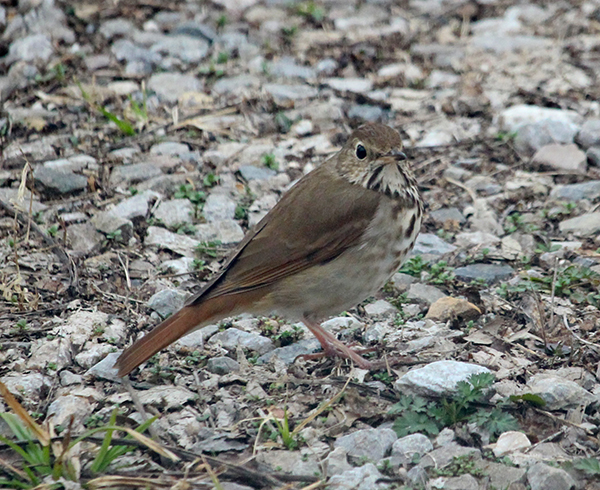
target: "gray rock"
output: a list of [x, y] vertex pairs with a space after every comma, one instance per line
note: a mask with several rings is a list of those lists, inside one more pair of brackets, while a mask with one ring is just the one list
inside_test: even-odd
[[378, 300], [373, 303], [365, 304], [365, 312], [370, 316], [381, 316], [392, 315], [398, 313], [398, 309], [387, 301], [383, 300]]
[[370, 490], [383, 489], [388, 487], [388, 483], [377, 483], [383, 476], [371, 462], [364, 465], [344, 472], [344, 473], [331, 477], [328, 483], [331, 487], [341, 490]]
[[8, 65], [18, 61], [30, 62], [46, 64], [54, 54], [54, 48], [52, 43], [50, 37], [44, 34], [32, 34], [12, 42], [9, 47], [9, 52], [5, 59], [5, 63]]
[[393, 444], [398, 438], [395, 432], [391, 429], [364, 429], [339, 437], [334, 444], [336, 448], [340, 447], [344, 448], [349, 456], [355, 458], [367, 458], [373, 461], [377, 462], [390, 452]]
[[429, 478], [428, 475], [427, 470], [423, 467], [419, 465], [416, 465], [407, 472], [407, 478], [409, 482], [418, 488], [425, 488]]
[[378, 322], [370, 326], [363, 334], [363, 341], [368, 344], [382, 341], [387, 334], [393, 333], [395, 329], [391, 328], [391, 326], [385, 323]]
[[438, 224], [443, 225], [448, 221], [455, 222], [462, 224], [466, 222], [465, 217], [459, 209], [455, 207], [448, 208], [441, 208], [437, 210], [430, 213], [431, 218]]
[[27, 367], [32, 370], [42, 371], [48, 369], [48, 365], [54, 365], [53, 369], [58, 372], [72, 363], [71, 343], [62, 339], [57, 339], [49, 340], [45, 339], [43, 340], [36, 340], [31, 343], [30, 353], [30, 357], [27, 363]]
[[551, 40], [546, 38], [534, 36], [522, 35], [487, 35], [483, 35], [473, 36], [470, 43], [473, 47], [498, 54], [502, 54], [511, 51], [530, 51], [543, 49], [551, 46]]
[[329, 76], [333, 74], [338, 67], [337, 61], [331, 58], [325, 58], [317, 63], [316, 68], [317, 72], [321, 75]]
[[167, 227], [172, 228], [178, 225], [192, 223], [194, 214], [194, 205], [187, 199], [172, 199], [174, 200], [163, 201], [154, 212], [154, 217], [162, 222]]
[[68, 338], [78, 351], [83, 345], [95, 335], [98, 330], [102, 330], [106, 327], [108, 320], [108, 314], [100, 311], [78, 311], [69, 316], [65, 323], [56, 328], [55, 334], [62, 338]]
[[514, 142], [515, 147], [519, 153], [530, 156], [543, 147], [550, 144], [568, 144], [573, 143], [575, 135], [577, 134], [578, 128], [575, 124], [564, 121], [547, 120], [543, 120], [536, 123], [523, 125], [518, 130]]
[[306, 85], [294, 85], [272, 84], [265, 84], [263, 87], [264, 91], [272, 97], [276, 104], [286, 105], [291, 102], [313, 98], [318, 95], [318, 91], [316, 88]]
[[140, 149], [135, 147], [124, 147], [110, 152], [109, 155], [110, 160], [120, 162], [124, 164], [131, 164], [134, 158], [140, 153]]
[[[20, 14], [10, 16], [10, 20], [3, 34], [3, 39], [12, 41], [22, 38], [31, 33], [42, 34], [46, 34], [54, 42], [69, 45], [75, 43], [75, 35], [73, 31], [66, 26], [67, 22], [66, 17], [62, 9], [56, 3], [58, 2], [48, 1], [18, 1], [18, 7]], [[0, 25], [4, 26], [6, 22], [6, 13], [4, 7], [0, 11]]]
[[207, 198], [203, 208], [203, 214], [207, 222], [215, 222], [229, 219], [233, 219], [235, 215], [236, 203], [233, 199], [222, 193], [212, 192]]
[[572, 233], [576, 236], [590, 236], [600, 232], [600, 212], [595, 212], [565, 220], [559, 223], [559, 229], [562, 234]]
[[307, 136], [313, 133], [314, 126], [311, 120], [306, 119], [302, 119], [297, 122], [293, 124], [290, 130], [292, 134], [301, 137]]
[[194, 349], [204, 349], [204, 342], [219, 331], [218, 325], [208, 325], [192, 332], [177, 340], [174, 345], [181, 348]]
[[83, 223], [79, 224], [74, 224], [67, 227], [67, 244], [76, 256], [83, 256], [91, 253], [99, 249], [101, 244], [105, 238], [102, 234], [97, 231], [95, 227], [90, 223]]
[[600, 167], [600, 146], [595, 146], [587, 149], [586, 154], [587, 159], [589, 163], [590, 164], [596, 167]]
[[457, 66], [460, 66], [465, 55], [465, 48], [461, 46], [448, 45], [435, 43], [427, 44], [420, 44], [416, 43], [411, 46], [410, 51], [412, 55], [432, 59], [434, 65], [439, 68], [448, 68], [453, 69]]
[[173, 141], [166, 141], [153, 145], [150, 150], [150, 154], [155, 155], [163, 155], [176, 156], [188, 154], [190, 150], [187, 144], [177, 142]]
[[594, 119], [592, 120], [588, 120], [583, 123], [579, 132], [575, 138], [575, 140], [579, 145], [585, 149], [595, 146], [600, 146], [600, 119]]
[[19, 397], [23, 397], [29, 400], [39, 400], [47, 396], [52, 385], [52, 380], [46, 376], [36, 372], [30, 373], [10, 373], [0, 378], [0, 381], [5, 384], [8, 390], [14, 395]]
[[258, 167], [250, 165], [244, 165], [239, 167], [239, 171], [241, 176], [247, 181], [258, 180], [267, 180], [277, 174], [274, 170], [264, 167]]
[[484, 195], [491, 196], [499, 193], [504, 189], [497, 183], [496, 179], [486, 176], [478, 175], [471, 178], [464, 183], [473, 190], [479, 192]]
[[587, 159], [585, 153], [578, 148], [575, 144], [569, 144], [565, 145], [559, 144], [551, 144], [543, 147], [538, 150], [533, 157], [532, 163], [544, 169], [559, 170], [574, 173], [585, 173], [587, 168]]
[[222, 357], [211, 358], [207, 363], [206, 369], [210, 372], [219, 375], [225, 375], [240, 370], [240, 364], [232, 358], [225, 356], [220, 356]]
[[564, 367], [554, 371], [546, 371], [545, 374], [554, 374], [562, 378], [575, 382], [583, 388], [589, 391], [593, 391], [597, 384], [596, 377], [582, 367], [577, 367], [573, 366], [571, 367]]
[[357, 119], [361, 121], [372, 122], [382, 121], [384, 113], [382, 108], [378, 106], [363, 104], [359, 105], [354, 105], [349, 109], [348, 114], [348, 118], [353, 119]]
[[444, 130], [433, 130], [426, 133], [424, 137], [415, 145], [421, 147], [428, 147], [441, 146], [450, 144], [454, 141], [454, 137], [452, 133], [448, 131]]
[[342, 92], [363, 93], [363, 94], [372, 90], [373, 84], [371, 80], [364, 78], [329, 78], [324, 81], [324, 83], [335, 90]]
[[347, 453], [344, 448], [340, 447], [334, 449], [330, 452], [324, 460], [323, 463], [326, 470], [326, 476], [338, 475], [348, 471], [352, 470], [352, 466], [348, 463], [347, 458]]
[[92, 72], [102, 69], [107, 68], [110, 64], [112, 57], [108, 54], [100, 54], [96, 55], [85, 56], [84, 61], [86, 66], [89, 71]]
[[410, 255], [412, 256], [419, 255], [433, 255], [437, 256], [452, 252], [457, 249], [455, 246], [448, 243], [443, 240], [436, 235], [427, 233], [421, 233], [417, 238], [415, 245]]
[[493, 264], [475, 263], [467, 266], [456, 268], [454, 272], [457, 279], [467, 282], [480, 279], [484, 281], [488, 284], [492, 284], [498, 281], [511, 277], [515, 272], [513, 268], [505, 264]]
[[152, 191], [145, 191], [135, 195], [122, 201], [111, 210], [112, 214], [127, 220], [142, 219], [147, 216], [149, 208], [149, 201], [156, 199], [160, 196]]
[[477, 460], [481, 460], [481, 452], [475, 448], [461, 446], [453, 442], [430, 452], [422, 458], [418, 465], [424, 468], [433, 467], [440, 469], [443, 468], [452, 462], [455, 457], [470, 456]]
[[516, 431], [509, 431], [501, 433], [493, 449], [494, 455], [499, 458], [516, 451], [523, 450], [531, 447], [531, 443], [527, 435], [522, 432]]
[[66, 145], [68, 140], [61, 136], [53, 137], [48, 136], [28, 143], [18, 141], [7, 145], [3, 153], [5, 161], [16, 159], [20, 161], [24, 158], [28, 158], [31, 161], [44, 161], [56, 157], [56, 153], [54, 145]]
[[177, 73], [156, 73], [151, 76], [148, 82], [148, 88], [154, 92], [159, 98], [163, 102], [170, 104], [176, 103], [179, 98], [186, 92], [198, 92], [202, 91], [203, 85], [201, 81], [194, 76]]
[[397, 460], [399, 465], [403, 465], [411, 463], [415, 457], [420, 457], [424, 454], [433, 450], [433, 446], [429, 438], [422, 434], [417, 433], [415, 434], [411, 434], [396, 440], [393, 444], [391, 452], [391, 456]]
[[413, 300], [423, 302], [427, 304], [431, 304], [441, 298], [445, 297], [446, 295], [436, 287], [420, 283], [415, 283], [410, 285], [407, 294], [407, 298]]
[[208, 342], [211, 344], [218, 343], [222, 345], [222, 347], [230, 351], [235, 351], [238, 345], [246, 349], [257, 352], [259, 354], [263, 354], [274, 349], [273, 343], [270, 339], [254, 333], [250, 333], [234, 328], [229, 328], [212, 336]]
[[395, 273], [389, 281], [388, 284], [389, 284], [402, 293], [407, 291], [409, 289], [410, 285], [416, 282], [417, 278], [407, 274], [401, 273]]
[[161, 169], [152, 163], [138, 163], [136, 164], [114, 167], [111, 173], [110, 182], [112, 186], [121, 185], [126, 187], [163, 174], [162, 173]]
[[147, 231], [147, 235], [144, 242], [146, 246], [156, 246], [163, 249], [167, 249], [184, 256], [193, 256], [196, 249], [201, 242], [185, 235], [180, 235], [169, 231], [161, 227], [150, 226]]
[[111, 345], [106, 343], [100, 344], [93, 342], [88, 342], [85, 349], [75, 356], [75, 362], [80, 366], [86, 369], [90, 368], [110, 353], [115, 348]]
[[79, 375], [63, 369], [59, 374], [61, 386], [69, 386], [81, 384], [83, 383], [83, 376]]
[[508, 108], [501, 112], [499, 119], [501, 129], [505, 131], [516, 132], [525, 124], [534, 124], [545, 120], [556, 121], [577, 125], [582, 119], [580, 115], [575, 111], [542, 107], [530, 105], [520, 104]]
[[152, 67], [160, 62], [161, 56], [157, 53], [153, 52], [148, 49], [138, 45], [128, 39], [119, 39], [114, 41], [111, 47], [111, 51], [118, 61], [124, 61], [128, 63], [139, 63], [139, 66], [143, 67], [143, 72], [148, 73], [152, 70]]
[[289, 78], [312, 79], [316, 77], [315, 71], [309, 67], [298, 65], [292, 57], [285, 56], [270, 65], [269, 70], [270, 74], [277, 77]]
[[180, 309], [185, 304], [188, 294], [175, 289], [165, 289], [158, 292], [151, 296], [147, 303], [147, 306], [158, 313], [162, 318], [166, 318]]
[[108, 40], [118, 36], [121, 37], [125, 37], [127, 36], [136, 29], [134, 25], [130, 20], [120, 17], [108, 20], [103, 22], [98, 31]]
[[504, 489], [513, 488], [511, 485], [518, 483], [524, 483], [527, 470], [524, 468], [520, 468], [490, 461], [482, 460], [478, 465], [489, 478], [490, 480], [490, 488]]
[[19, 192], [17, 188], [0, 187], [0, 199], [11, 204], [11, 205], [24, 212], [29, 213], [31, 204], [31, 211], [34, 213], [42, 212], [48, 209], [48, 206], [39, 202], [39, 199], [28, 190], [26, 189], [21, 200], [19, 197]]
[[82, 426], [85, 419], [91, 415], [96, 404], [92, 404], [86, 398], [69, 394], [57, 397], [49, 406], [46, 416], [56, 426], [66, 427], [71, 423], [70, 419], [73, 418], [74, 427]]
[[255, 76], [246, 74], [242, 74], [234, 77], [225, 77], [218, 80], [213, 85], [211, 90], [212, 94], [219, 96], [231, 94], [241, 97], [252, 92], [260, 87], [261, 82], [259, 78]]
[[594, 180], [578, 184], [558, 185], [551, 190], [550, 196], [556, 199], [564, 199], [572, 201], [579, 201], [583, 199], [594, 200], [600, 196], [600, 180]]
[[394, 388], [401, 393], [412, 393], [425, 396], [451, 396], [456, 393], [456, 386], [459, 381], [467, 381], [471, 375], [483, 373], [490, 373], [491, 371], [484, 367], [473, 364], [449, 360], [447, 361], [437, 361], [429, 364], [421, 368], [413, 369], [397, 380], [394, 385]]
[[239, 484], [234, 482], [222, 481], [220, 483], [223, 489], [224, 490], [253, 490], [253, 487], [248, 486]]
[[85, 176], [76, 174], [71, 172], [58, 170], [41, 166], [36, 168], [33, 175], [36, 185], [44, 192], [48, 194], [57, 194], [59, 195], [70, 194], [84, 191], [87, 187], [87, 179]]
[[217, 33], [210, 25], [193, 21], [187, 21], [179, 24], [171, 31], [173, 35], [184, 35], [204, 39], [210, 43], [212, 43], [217, 37]]
[[182, 257], [178, 259], [169, 260], [165, 261], [160, 264], [160, 269], [175, 274], [183, 274], [191, 272], [194, 270], [194, 259], [191, 257]]
[[[478, 481], [476, 478], [469, 474], [465, 474], [455, 477], [440, 477], [435, 479], [431, 481], [432, 488], [442, 488], [445, 490], [479, 490], [480, 488]], [[442, 485], [441, 487], [438, 485]]]
[[528, 384], [530, 392], [539, 395], [546, 403], [545, 408], [549, 410], [562, 410], [570, 408], [575, 408], [583, 404], [588, 404], [593, 403], [596, 399], [594, 395], [583, 388], [573, 381], [567, 379], [554, 376], [538, 375], [529, 380]]
[[113, 236], [116, 241], [127, 243], [133, 235], [133, 224], [130, 220], [122, 218], [113, 213], [111, 209], [110, 211], [99, 212], [90, 220], [97, 230], [109, 236]]
[[558, 468], [540, 462], [531, 466], [527, 472], [527, 480], [532, 490], [571, 490], [577, 488], [577, 485], [575, 481], [565, 470]]
[[460, 76], [445, 70], [436, 70], [432, 70], [426, 82], [426, 86], [429, 88], [449, 88], [457, 86], [461, 80]]
[[223, 245], [235, 244], [242, 240], [244, 236], [244, 232], [240, 225], [234, 219], [226, 219], [213, 222], [200, 224], [196, 226], [196, 238], [201, 241], [218, 241]]
[[282, 347], [276, 348], [259, 357], [256, 364], [265, 364], [270, 362], [276, 355], [284, 364], [288, 365], [292, 364], [297, 357], [303, 355], [315, 353], [321, 348], [321, 345], [317, 339], [314, 338], [304, 339], [289, 345]]
[[180, 386], [165, 385], [163, 386], [156, 386], [147, 390], [139, 392], [140, 402], [145, 405], [147, 404], [161, 407], [166, 410], [179, 409], [186, 403], [194, 400], [198, 396], [184, 387]]
[[260, 452], [256, 458], [260, 470], [265, 467], [272, 472], [275, 471], [287, 474], [302, 475], [320, 473], [320, 468], [315, 454], [311, 452], [290, 451], [280, 450]]
[[447, 427], [442, 429], [435, 439], [435, 447], [443, 447], [453, 443], [455, 440], [455, 431], [451, 429]]
[[75, 155], [71, 157], [62, 159], [46, 161], [43, 165], [46, 168], [50, 168], [58, 171], [69, 172], [79, 172], [85, 169], [88, 169], [97, 171], [99, 168], [96, 158], [83, 154], [79, 155]]
[[172, 36], [166, 36], [158, 42], [152, 45], [150, 50], [161, 55], [173, 57], [179, 59], [185, 63], [197, 63], [206, 57], [209, 49], [209, 45], [207, 41], [203, 39], [184, 35], [176, 35]]
[[[204, 427], [200, 429], [198, 435], [199, 441], [191, 446], [190, 449], [195, 452], [216, 453], [231, 451], [242, 451], [247, 448], [248, 445], [241, 442], [241, 441], [228, 437], [229, 435], [220, 431], [218, 432]], [[221, 482], [225, 489], [225, 483], [230, 483], [228, 482]], [[232, 486], [232, 490], [238, 490], [238, 489]], [[243, 487], [240, 490], [247, 488]]]

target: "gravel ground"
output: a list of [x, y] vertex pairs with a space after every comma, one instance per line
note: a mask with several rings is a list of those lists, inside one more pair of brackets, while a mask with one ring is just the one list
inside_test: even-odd
[[[302, 2], [238, 0], [160, 2], [139, 1], [71, 3], [48, 0], [25, 0], [1, 4], [0, 113], [0, 379], [34, 418], [63, 437], [106, 425], [118, 406], [118, 424], [135, 428], [147, 415], [158, 415], [151, 434], [181, 458], [175, 463], [141, 445], [115, 461], [100, 474], [110, 488], [318, 488], [318, 481], [340, 489], [412, 488], [569, 490], [600, 488], [599, 433], [600, 281], [600, 2], [390, 0]], [[303, 325], [276, 318], [237, 317], [199, 330], [157, 355], [132, 375], [129, 391], [110, 368], [120, 350], [176, 309], [217, 271], [228, 252], [296, 180], [338, 149], [352, 129], [367, 121], [379, 121], [399, 129], [426, 202], [427, 217], [411, 259], [377, 296], [324, 324], [342, 340], [376, 348], [371, 358], [388, 359], [389, 369], [368, 373], [338, 359], [296, 360], [320, 346]], [[59, 481], [54, 488], [101, 487], [89, 466], [99, 446], [90, 441], [77, 445], [68, 456], [80, 462], [77, 482]], [[20, 465], [17, 457], [3, 446], [1, 459]], [[0, 435], [13, 434], [1, 418]], [[201, 453], [213, 457], [190, 465]], [[16, 475], [3, 463], [1, 473]]]

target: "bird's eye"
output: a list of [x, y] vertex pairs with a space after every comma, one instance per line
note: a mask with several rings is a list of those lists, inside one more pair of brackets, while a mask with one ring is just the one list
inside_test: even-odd
[[362, 160], [367, 157], [367, 152], [365, 148], [362, 144], [358, 144], [356, 148], [355, 153], [358, 159]]

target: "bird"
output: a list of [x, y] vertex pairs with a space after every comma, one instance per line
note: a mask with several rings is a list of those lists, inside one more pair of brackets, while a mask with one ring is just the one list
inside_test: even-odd
[[125, 376], [156, 353], [193, 330], [239, 314], [268, 315], [274, 313], [293, 321], [301, 321], [319, 341], [325, 355], [349, 359], [360, 368], [371, 369], [374, 365], [321, 326], [319, 322], [353, 307], [375, 293], [403, 264], [414, 245], [421, 227], [424, 203], [415, 178], [403, 149], [401, 134], [389, 126], [377, 123], [366, 123], [353, 131], [341, 149], [296, 182], [254, 228], [244, 238], [226, 260], [220, 272], [179, 310], [123, 351], [115, 363], [119, 377]]

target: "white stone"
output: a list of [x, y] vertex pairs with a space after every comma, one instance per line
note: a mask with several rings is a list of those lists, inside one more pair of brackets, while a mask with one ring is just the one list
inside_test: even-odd
[[524, 433], [516, 431], [509, 431], [501, 434], [498, 439], [493, 450], [495, 457], [501, 457], [509, 453], [527, 448], [531, 446], [531, 442]]

